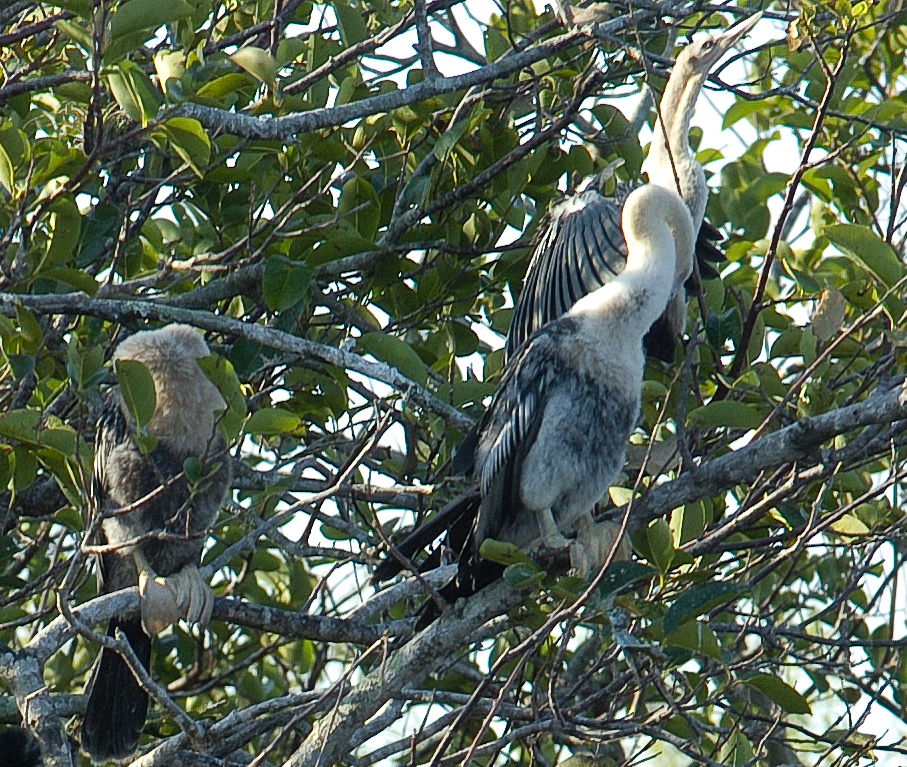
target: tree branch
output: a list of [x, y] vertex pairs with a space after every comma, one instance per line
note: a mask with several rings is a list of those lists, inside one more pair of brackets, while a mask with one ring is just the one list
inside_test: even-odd
[[245, 339], [305, 359], [312, 359], [341, 368], [353, 371], [385, 384], [401, 394], [406, 400], [440, 416], [457, 428], [464, 431], [471, 427], [473, 420], [423, 387], [402, 375], [397, 369], [383, 362], [371, 362], [356, 354], [298, 337], [286, 332], [196, 310], [192, 310], [139, 299], [86, 298], [85, 294], [75, 293], [52, 295], [26, 295], [0, 293], [0, 313], [14, 317], [19, 304], [38, 314], [44, 315], [63, 314], [92, 316], [123, 324], [138, 320], [144, 321], [182, 322], [204, 329]]
[[840, 408], [812, 418], [805, 418], [744, 447], [696, 467], [670, 482], [652, 488], [641, 498], [634, 501], [633, 518], [643, 525], [683, 505], [722, 493], [737, 484], [751, 482], [763, 471], [797, 461], [805, 461], [810, 465], [825, 462], [825, 453], [819, 449], [823, 443], [845, 432], [876, 424], [890, 423], [907, 419], [907, 384], [901, 383], [894, 389], [877, 391], [860, 403]]

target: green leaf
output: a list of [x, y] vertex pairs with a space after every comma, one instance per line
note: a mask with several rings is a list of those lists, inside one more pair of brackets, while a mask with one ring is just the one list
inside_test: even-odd
[[181, 51], [177, 51], [159, 50], [154, 57], [154, 65], [161, 90], [166, 94], [169, 80], [179, 81], [179, 79], [184, 73], [186, 68], [185, 63], [185, 54]]
[[[0, 184], [6, 192], [12, 196], [14, 192], [14, 170], [13, 165], [9, 156], [1, 141], [0, 142]], [[3, 133], [0, 133], [0, 137], [2, 137]]]
[[76, 269], [61, 267], [49, 269], [41, 275], [44, 278], [54, 280], [64, 285], [71, 287], [92, 297], [97, 291], [100, 286], [95, 278], [86, 272]]
[[482, 557], [488, 560], [499, 564], [508, 565], [521, 564], [534, 567], [537, 572], [538, 568], [528, 555], [519, 547], [512, 543], [500, 541], [488, 538], [483, 541], [479, 548], [479, 552]]
[[663, 626], [665, 634], [672, 634], [683, 624], [705, 613], [719, 605], [732, 600], [742, 594], [744, 590], [737, 584], [719, 581], [713, 581], [695, 585], [686, 590], [666, 611], [663, 620]]
[[54, 22], [53, 26], [68, 36], [74, 41], [80, 44], [85, 50], [90, 51], [93, 47], [93, 39], [91, 33], [83, 27], [70, 20], [59, 20]]
[[37, 430], [41, 420], [41, 414], [37, 411], [21, 409], [16, 409], [0, 415], [0, 436], [30, 445], [38, 445]]
[[363, 334], [357, 341], [357, 347], [361, 353], [368, 354], [394, 367], [406, 377], [424, 386], [427, 382], [427, 371], [424, 363], [416, 352], [407, 343], [396, 337], [380, 332]]
[[20, 380], [34, 372], [36, 364], [36, 358], [32, 355], [11, 353], [7, 355], [11, 370], [15, 379]]
[[886, 288], [892, 288], [905, 274], [905, 265], [900, 261], [892, 248], [875, 234], [869, 227], [855, 224], [838, 224], [823, 228], [823, 235], [843, 252], [864, 266], [881, 281]]
[[67, 370], [73, 386], [77, 391], [83, 390], [99, 372], [103, 365], [103, 350], [101, 346], [83, 347], [74, 335], [70, 340], [67, 349]]
[[301, 422], [300, 418], [291, 412], [280, 408], [264, 408], [253, 413], [245, 423], [244, 429], [245, 433], [258, 434], [264, 436], [281, 435], [295, 432]]
[[115, 362], [114, 367], [119, 382], [122, 398], [134, 421], [139, 428], [144, 427], [152, 419], [156, 406], [156, 393], [153, 379], [148, 369], [143, 363], [133, 360], [122, 359]]
[[16, 318], [19, 329], [19, 333], [17, 338], [19, 351], [31, 355], [37, 354], [42, 347], [44, 338], [42, 330], [36, 318], [32, 315], [30, 311], [20, 304], [16, 304]]
[[870, 531], [866, 524], [857, 517], [851, 514], [846, 514], [833, 522], [830, 527], [837, 533], [844, 536], [862, 536], [868, 534]]
[[312, 268], [305, 262], [294, 261], [281, 255], [275, 254], [267, 258], [262, 279], [262, 294], [269, 308], [273, 311], [282, 311], [297, 305], [307, 295], [312, 275]]
[[368, 36], [368, 31], [359, 6], [352, 6], [345, 0], [332, 0], [331, 4], [336, 14], [343, 44], [348, 47], [365, 40]]
[[354, 227], [359, 236], [371, 244], [371, 240], [377, 231], [380, 221], [380, 201], [375, 190], [367, 180], [358, 176], [347, 181], [343, 186], [337, 208], [338, 215], [343, 217], [344, 221]]
[[745, 118], [752, 114], [760, 111], [765, 108], [765, 102], [760, 100], [738, 100], [725, 112], [722, 123], [722, 130], [726, 130], [740, 120]]
[[245, 398], [242, 393], [240, 381], [230, 361], [216, 354], [212, 354], [205, 357], [197, 359], [197, 363], [208, 378], [216, 387], [227, 405], [226, 412], [218, 416], [218, 426], [226, 442], [231, 445], [241, 431], [248, 411]]
[[266, 50], [252, 46], [245, 46], [228, 57], [235, 64], [240, 67], [261, 82], [268, 85], [274, 85], [277, 73], [277, 63]]
[[329, 540], [340, 541], [350, 540], [352, 536], [349, 532], [332, 526], [323, 522], [321, 524], [321, 534]]
[[536, 566], [520, 562], [506, 566], [504, 573], [504, 578], [508, 584], [517, 589], [526, 589], [539, 583], [545, 578], [545, 573]]
[[452, 127], [448, 128], [442, 135], [435, 144], [433, 148], [433, 152], [436, 158], [441, 161], [445, 161], [456, 144], [462, 137], [470, 125], [468, 120], [461, 120]]
[[201, 87], [197, 92], [195, 97], [198, 101], [218, 104], [228, 96], [245, 86], [251, 86], [254, 81], [245, 75], [234, 72], [215, 79]]
[[146, 127], [151, 118], [155, 116], [161, 104], [160, 98], [157, 92], [153, 87], [149, 78], [137, 64], [127, 60], [122, 62], [107, 75], [108, 83], [115, 100], [128, 117]]
[[130, 0], [117, 5], [116, 12], [111, 14], [110, 23], [110, 34], [112, 39], [142, 30], [152, 30], [181, 18], [191, 16], [193, 12], [193, 6], [184, 0]]
[[198, 177], [202, 178], [209, 162], [211, 153], [211, 143], [201, 123], [194, 119], [178, 117], [167, 120], [163, 125], [162, 129], [175, 153], [186, 162]]
[[662, 518], [658, 518], [649, 525], [646, 532], [646, 539], [655, 564], [659, 569], [661, 573], [666, 573], [674, 559], [675, 551], [673, 545], [673, 537], [667, 522]]
[[606, 597], [613, 593], [639, 581], [651, 578], [658, 574], [656, 570], [635, 561], [622, 561], [613, 563], [600, 581], [599, 591], [602, 597]]
[[690, 424], [706, 428], [714, 428], [723, 427], [732, 428], [755, 429], [762, 423], [763, 416], [757, 407], [740, 402], [725, 400], [711, 402], [690, 412], [689, 419]]
[[721, 647], [717, 637], [710, 627], [699, 621], [692, 621], [683, 625], [665, 637], [664, 642], [665, 646], [672, 646], [681, 647], [717, 660], [721, 660]]
[[66, 261], [72, 253], [75, 245], [79, 238], [81, 223], [81, 216], [77, 206], [72, 198], [67, 197], [54, 204], [50, 220], [52, 234], [46, 257], [46, 264], [50, 266], [60, 264]]
[[759, 675], [745, 679], [745, 683], [764, 694], [788, 714], [811, 714], [811, 707], [808, 701], [791, 686], [776, 676], [768, 675]]

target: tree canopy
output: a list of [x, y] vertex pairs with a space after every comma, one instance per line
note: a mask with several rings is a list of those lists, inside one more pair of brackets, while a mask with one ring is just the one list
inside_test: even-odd
[[[461, 493], [470, 480], [450, 476], [450, 457], [500, 380], [503, 339], [527, 264], [530, 241], [548, 205], [584, 177], [622, 159], [612, 182], [639, 182], [656, 101], [679, 45], [698, 31], [726, 26], [755, 8], [678, 1], [598, 4], [567, 22], [530, 0], [272, 0], [76, 0], [58, 4], [13, 0], [0, 7], [0, 552], [0, 722], [25, 724], [39, 738], [46, 765], [88, 764], [76, 751], [82, 693], [104, 619], [138, 604], [134, 589], [98, 598], [82, 524], [101, 390], [116, 382], [108, 357], [125, 332], [180, 321], [203, 331], [214, 353], [201, 363], [229, 405], [219, 423], [234, 452], [234, 489], [205, 549], [204, 566], [218, 597], [208, 631], [178, 627], [158, 637], [141, 765], [541, 765], [902, 765], [907, 751], [902, 448], [907, 407], [904, 346], [907, 153], [907, 13], [893, 0], [764, 6], [765, 17], [729, 64], [709, 79], [730, 105], [719, 120], [701, 98], [699, 123], [714, 123], [691, 136], [713, 188], [706, 216], [725, 236], [721, 280], [705, 280], [689, 297], [686, 343], [673, 364], [650, 361], [626, 471], [600, 511], [629, 525], [635, 555], [586, 584], [553, 565], [520, 558], [501, 580], [414, 635], [412, 615], [439, 573], [372, 586], [369, 571], [399, 537]], [[149, 405], [137, 381], [135, 408]]]

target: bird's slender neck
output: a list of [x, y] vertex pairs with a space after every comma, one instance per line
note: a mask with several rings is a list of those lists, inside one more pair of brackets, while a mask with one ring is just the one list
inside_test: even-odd
[[650, 182], [671, 190], [679, 191], [691, 208], [695, 208], [692, 197], [699, 192], [701, 169], [695, 160], [689, 144], [689, 132], [692, 115], [705, 79], [705, 73], [693, 72], [686, 62], [681, 61], [676, 64], [662, 98], [646, 165]]
[[657, 167], [670, 167], [673, 158], [674, 163], [684, 160], [691, 161], [693, 157], [690, 149], [688, 137], [692, 115], [704, 81], [704, 76], [692, 71], [681, 61], [675, 66], [667, 83], [660, 104], [652, 142], [650, 149], [650, 156]]
[[590, 326], [607, 325], [597, 329], [605, 333], [615, 331], [633, 338], [633, 343], [641, 342], [643, 336], [664, 310], [677, 279], [685, 280], [692, 270], [695, 235], [689, 210], [678, 195], [654, 184], [648, 184], [633, 191], [625, 201], [622, 214], [622, 227], [628, 248], [627, 266], [615, 280], [578, 301], [569, 314], [583, 317]]

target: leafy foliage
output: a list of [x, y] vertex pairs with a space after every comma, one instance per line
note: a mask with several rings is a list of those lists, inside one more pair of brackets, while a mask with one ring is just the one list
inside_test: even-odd
[[[219, 599], [212, 626], [201, 635], [179, 628], [158, 638], [153, 674], [189, 719], [157, 706], [142, 745], [163, 745], [145, 764], [234, 763], [404, 763], [643, 764], [751, 765], [900, 764], [904, 761], [905, 639], [898, 583], [904, 568], [904, 406], [881, 407], [904, 376], [906, 15], [892, 0], [771, 7], [744, 59], [712, 79], [729, 103], [721, 123], [692, 136], [713, 188], [706, 216], [727, 235], [722, 279], [706, 281], [690, 296], [687, 345], [674, 364], [650, 363], [625, 479], [610, 492], [619, 516], [630, 501], [636, 564], [618, 563], [591, 587], [521, 558], [502, 581], [406, 644], [413, 607], [426, 588], [414, 579], [374, 595], [367, 570], [398, 536], [455, 497], [465, 483], [448, 476], [450, 455], [498, 381], [505, 333], [538, 220], [560, 191], [621, 157], [619, 181], [637, 181], [646, 147], [638, 135], [655, 110], [632, 116], [620, 97], [662, 87], [667, 30], [718, 26], [740, 11], [673, 5], [630, 13], [617, 1], [605, 22], [572, 29], [526, 0], [494, 7], [470, 0], [366, 1], [73, 0], [59, 5], [25, 0], [0, 7], [4, 80], [0, 88], [0, 518], [0, 676], [8, 689], [0, 719], [13, 724], [21, 711], [41, 740], [47, 764], [71, 764], [63, 725], [82, 710], [81, 694], [97, 646], [88, 630], [114, 609], [99, 606], [74, 630], [71, 611], [96, 597], [79, 513], [87, 494], [99, 390], [117, 380], [105, 361], [124, 332], [172, 320], [205, 329], [215, 354], [200, 362], [229, 405], [219, 424], [237, 461], [234, 496], [212, 533], [205, 557]], [[140, 366], [117, 371], [141, 426], [154, 407]], [[731, 152], [719, 126], [743, 137], [739, 155]]]

